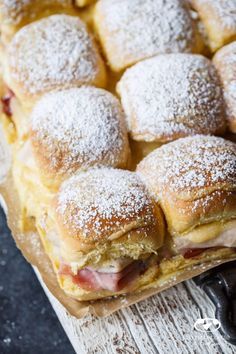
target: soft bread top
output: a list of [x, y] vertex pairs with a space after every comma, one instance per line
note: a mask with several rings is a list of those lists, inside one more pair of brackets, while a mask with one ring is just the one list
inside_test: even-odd
[[101, 0], [96, 4], [95, 13], [95, 26], [101, 41], [105, 54], [112, 69], [118, 71], [130, 66], [139, 61], [157, 54], [173, 52], [189, 52], [196, 51], [196, 35], [186, 2], [179, 0], [170, 0], [166, 1], [160, 0]]
[[60, 235], [67, 247], [87, 252], [92, 249], [105, 244], [110, 247], [115, 244], [120, 246], [120, 252], [119, 257], [127, 255], [126, 249], [130, 252], [135, 249], [135, 254], [155, 252], [163, 243], [164, 229], [163, 217], [160, 209], [153, 202], [140, 179], [134, 172], [109, 168], [103, 168], [91, 169], [86, 172], [82, 172], [72, 177], [63, 183], [56, 198], [55, 205], [55, 217]]
[[92, 84], [96, 86], [104, 86], [105, 82], [105, 71], [103, 62], [93, 41], [87, 31], [84, 23], [78, 18], [66, 15], [54, 15], [28, 25], [17, 32], [9, 46], [6, 64], [4, 70], [4, 78], [8, 85], [18, 97], [27, 105], [47, 91], [75, 86], [79, 86], [83, 84]]
[[124, 116], [121, 106], [117, 98], [105, 90], [92, 87], [81, 87], [48, 93], [39, 100], [32, 112], [30, 137], [33, 151], [41, 176], [46, 184], [51, 183], [55, 185], [60, 181], [71, 175], [76, 171], [81, 168], [85, 169], [91, 166], [99, 164], [116, 167], [125, 168], [129, 155], [129, 145]]
[[193, 8], [198, 12], [206, 30], [209, 40], [208, 40], [211, 50], [214, 51], [233, 40], [236, 39], [236, 0], [189, 0]]
[[168, 224], [169, 230], [173, 236], [186, 232], [199, 225], [221, 220], [228, 220], [236, 217], [236, 144], [221, 138], [199, 135], [200, 136], [189, 137], [181, 139], [163, 146], [155, 150], [149, 155], [138, 165], [137, 170], [140, 175], [153, 195], [160, 203], [164, 211]]
[[23, 21], [27, 23], [27, 17], [29, 21], [37, 15], [40, 15], [40, 11], [42, 11], [46, 8], [50, 9], [55, 8], [60, 8], [65, 9], [72, 6], [72, 0], [50, 0], [52, 1], [45, 0], [41, 0], [36, 2], [35, 0], [0, 0], [0, 14], [1, 24], [16, 25]]
[[225, 126], [225, 121], [223, 100], [223, 96], [216, 70], [209, 60], [200, 55], [178, 53], [157, 56], [139, 63], [126, 71], [117, 86], [117, 90], [121, 97], [122, 102], [127, 118], [128, 126], [132, 139], [140, 141], [149, 141], [164, 142], [176, 139], [180, 137], [202, 133], [207, 134], [220, 134], [224, 132]]
[[224, 96], [225, 99], [227, 116], [229, 128], [231, 131], [236, 133], [236, 97], [235, 93], [236, 89], [236, 42], [232, 42], [232, 43], [220, 49], [214, 56], [213, 61], [217, 69], [223, 86]]
[[53, 14], [62, 12], [70, 14], [76, 14], [76, 6], [82, 7], [89, 4], [93, 2], [93, 0], [42, 0], [38, 1], [32, 0], [0, 0], [0, 16], [1, 38], [3, 42], [7, 45], [9, 41], [17, 30], [18, 30], [23, 26], [36, 20]]

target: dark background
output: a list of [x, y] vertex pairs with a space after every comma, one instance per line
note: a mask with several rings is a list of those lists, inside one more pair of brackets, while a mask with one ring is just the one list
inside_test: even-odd
[[15, 245], [14, 241], [7, 226], [4, 214], [0, 207], [0, 354], [74, 354], [72, 347], [62, 328], [31, 267], [25, 260]]

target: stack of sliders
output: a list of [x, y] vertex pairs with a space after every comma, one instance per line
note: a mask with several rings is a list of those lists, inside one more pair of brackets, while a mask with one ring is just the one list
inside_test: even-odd
[[[163, 277], [212, 260], [229, 260], [236, 256], [236, 144], [222, 137], [228, 129], [233, 132], [236, 116], [231, 113], [236, 105], [236, 99], [231, 95], [228, 103], [229, 80], [233, 86], [236, 63], [231, 60], [231, 68], [224, 74], [225, 57], [235, 50], [233, 46], [216, 53], [213, 62], [200, 54], [202, 41], [186, 1], [174, 0], [166, 2], [159, 0], [101, 0], [81, 12], [68, 1], [43, 1], [39, 8], [33, 6], [33, 1], [15, 3], [14, 15], [19, 19], [11, 22], [13, 12], [4, 10], [5, 1], [0, 1], [3, 39], [11, 32], [12, 40], [3, 42], [2, 59], [4, 88], [1, 121], [13, 154], [12, 173], [19, 196], [21, 213], [19, 223], [22, 233], [32, 226], [36, 227], [46, 252], [50, 258], [61, 288], [70, 296], [81, 301], [93, 300], [135, 292], [152, 287]], [[94, 20], [93, 31], [97, 41], [86, 23], [77, 15], [91, 13]], [[84, 1], [78, 1], [79, 6], [86, 5]], [[111, 93], [107, 87], [117, 87]]]

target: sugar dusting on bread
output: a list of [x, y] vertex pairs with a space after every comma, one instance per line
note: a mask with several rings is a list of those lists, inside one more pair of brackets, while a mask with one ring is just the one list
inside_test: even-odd
[[17, 24], [21, 21], [23, 16], [24, 16], [24, 8], [28, 6], [33, 1], [31, 0], [2, 0], [0, 4], [0, 11], [1, 17], [5, 20], [2, 22], [10, 24]]
[[149, 224], [153, 217], [153, 207], [150, 199], [142, 183], [135, 173], [133, 172], [108, 168], [96, 168], [78, 174], [72, 177], [63, 184], [59, 193], [57, 211], [61, 216], [66, 224], [75, 231], [81, 230], [81, 236], [84, 237], [92, 231], [98, 236], [105, 234], [115, 228], [118, 229], [128, 222], [138, 222], [143, 217]]
[[213, 10], [218, 18], [219, 18], [221, 27], [219, 28], [224, 28], [227, 30], [236, 30], [236, 4], [235, 0], [192, 0], [193, 4], [197, 3], [197, 8], [201, 9], [202, 5], [203, 6], [207, 8], [208, 7]]
[[213, 58], [213, 61], [216, 66], [218, 71], [220, 75], [220, 78], [223, 83], [227, 85], [228, 84], [232, 81], [236, 81], [236, 75], [235, 77], [236, 67], [236, 41], [235, 41], [223, 47], [219, 50], [217, 52]]
[[84, 168], [96, 164], [103, 164], [113, 166], [118, 166], [126, 163], [128, 144], [128, 139], [125, 124], [124, 115], [120, 104], [117, 98], [105, 90], [92, 87], [83, 87], [53, 92], [46, 95], [39, 101], [32, 112], [31, 121], [31, 127], [33, 134], [33, 146], [37, 148], [39, 154], [44, 154], [48, 164], [48, 167], [52, 169], [57, 168], [59, 163], [61, 173], [70, 172], [80, 167]]
[[10, 74], [15, 81], [22, 86], [22, 90], [31, 94], [36, 94], [57, 88], [92, 82], [96, 77], [98, 70], [97, 63], [98, 57], [98, 53], [88, 33], [84, 24], [79, 18], [66, 15], [54, 15], [33, 23], [24, 27], [18, 32], [17, 32], [9, 46], [9, 55]]
[[109, 31], [111, 37], [108, 41], [108, 48], [111, 41], [111, 50], [116, 48], [117, 54], [129, 58], [143, 59], [154, 55], [158, 53], [179, 52], [191, 51], [194, 41], [194, 31], [192, 25], [191, 17], [185, 3], [180, 0], [170, 0], [166, 1], [162, 0], [100, 0], [97, 6], [98, 10], [102, 17], [102, 26]]
[[[5, 24], [13, 24], [15, 25], [19, 23], [26, 15], [27, 14], [28, 16], [32, 16], [32, 13], [28, 14], [27, 7], [31, 5], [34, 5], [35, 1], [36, 0], [2, 0], [0, 3], [0, 13]], [[71, 6], [72, 2], [71, 0], [52, 0], [54, 1], [46, 0], [40, 0], [40, 2], [44, 5], [49, 7], [52, 6], [52, 1], [54, 6], [55, 5], [59, 5], [62, 7]]]
[[225, 100], [227, 116], [228, 121], [235, 122], [236, 110], [236, 104], [235, 106], [236, 98], [236, 42], [233, 42], [221, 48], [216, 54], [213, 59], [213, 61], [217, 69], [220, 76], [221, 81], [223, 85], [223, 91]]
[[127, 115], [129, 129], [133, 138], [137, 140], [155, 141], [164, 139], [164, 141], [183, 136], [203, 133], [210, 134], [218, 133], [224, 129], [225, 122], [222, 93], [218, 77], [215, 69], [209, 60], [200, 55], [182, 54], [176, 54], [160, 55], [154, 58], [143, 61], [128, 69], [118, 84], [118, 90]]
[[155, 189], [160, 196], [166, 187], [170, 191], [181, 193], [185, 195], [191, 194], [195, 191], [203, 190], [208, 187], [212, 187], [211, 192], [219, 190], [231, 190], [236, 188], [236, 144], [222, 138], [209, 136], [197, 135], [197, 136], [180, 139], [159, 148], [154, 151], [143, 160], [139, 165], [137, 169], [141, 177], [151, 189]]

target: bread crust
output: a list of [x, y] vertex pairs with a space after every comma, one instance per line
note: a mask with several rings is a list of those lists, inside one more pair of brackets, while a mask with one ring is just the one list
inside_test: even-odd
[[146, 247], [147, 249], [155, 251], [162, 245], [164, 236], [164, 222], [162, 213], [159, 206], [155, 205], [149, 195], [144, 186], [134, 172], [111, 169], [102, 167], [102, 168], [88, 170], [87, 172], [82, 172], [64, 182], [55, 200], [54, 209], [54, 217], [58, 226], [58, 230], [61, 237], [71, 250], [74, 249], [80, 251], [87, 252], [100, 246], [106, 244], [110, 247], [119, 245], [121, 254], [123, 245], [134, 245], [141, 249]]
[[121, 71], [130, 66], [144, 59], [149, 58], [157, 54], [173, 52], [199, 52], [197, 33], [192, 20], [186, 3], [179, 0], [171, 0], [164, 2], [153, 0], [146, 0], [145, 2], [141, 0], [101, 0], [95, 5], [94, 22], [96, 30], [109, 65], [113, 71]]
[[8, 45], [9, 42], [17, 31], [24, 26], [32, 22], [44, 17], [49, 16], [53, 14], [58, 13], [76, 14], [75, 8], [74, 8], [72, 0], [41, 0], [36, 2], [35, 0], [14, 0], [8, 1], [4, 0], [0, 0], [0, 16], [1, 38], [4, 44]]
[[205, 27], [209, 38], [208, 43], [212, 51], [214, 52], [226, 44], [236, 39], [236, 19], [235, 14], [236, 8], [236, 4], [234, 0], [210, 0], [206, 1], [200, 0], [190, 0], [192, 7], [198, 12], [199, 16]]
[[120, 96], [126, 115], [129, 132], [132, 138], [137, 141], [164, 143], [186, 136], [198, 134], [211, 134], [220, 135], [224, 133], [226, 125], [223, 95], [220, 82], [216, 70], [210, 61], [203, 56], [190, 54], [177, 53], [175, 54], [159, 55], [151, 59], [147, 59], [126, 70], [126, 71], [117, 85], [117, 91]]
[[222, 48], [217, 52], [213, 58], [213, 62], [217, 69], [222, 85], [224, 94], [224, 98], [226, 106], [226, 116], [228, 124], [229, 130], [234, 133], [236, 133], [236, 98], [235, 94], [236, 76], [236, 42], [232, 42]]
[[236, 218], [236, 144], [220, 138], [200, 135], [193, 137], [183, 138], [157, 149], [150, 154], [138, 165], [137, 170], [139, 174], [153, 195], [162, 207], [167, 221], [169, 232], [174, 236], [180, 235], [188, 232], [196, 227], [210, 223], [214, 221], [226, 221]]
[[[88, 32], [85, 24], [77, 17], [65, 15], [53, 15], [28, 25], [18, 31], [9, 45], [5, 62], [4, 63], [4, 79], [7, 84], [20, 100], [22, 104], [30, 107], [45, 93], [54, 90], [79, 86], [89, 84], [100, 87], [104, 87], [106, 83], [106, 72], [104, 64], [94, 41]], [[44, 65], [40, 65], [43, 61]]]
[[130, 154], [128, 138], [125, 122], [124, 112], [117, 98], [107, 91], [92, 87], [83, 87], [53, 92], [45, 95], [39, 100], [30, 117], [30, 139], [32, 146], [33, 152], [43, 183], [51, 188], [57, 188], [63, 180], [67, 178], [80, 169], [86, 169], [93, 166], [100, 165], [110, 166], [120, 168], [126, 168]]

